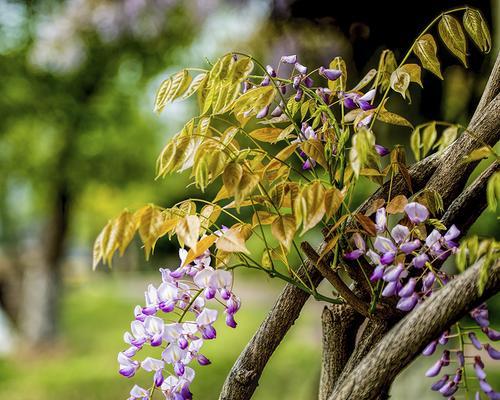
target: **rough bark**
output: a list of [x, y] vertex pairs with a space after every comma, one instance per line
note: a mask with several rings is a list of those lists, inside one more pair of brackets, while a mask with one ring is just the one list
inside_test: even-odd
[[322, 315], [322, 359], [319, 392], [319, 400], [327, 400], [333, 389], [336, 382], [354, 349], [356, 340], [356, 333], [363, 319], [353, 308], [346, 304], [338, 305], [325, 306]]
[[[481, 295], [478, 290], [478, 277], [482, 263], [478, 262], [442, 288], [420, 306], [409, 314], [388, 333], [384, 337], [367, 355], [340, 385], [336, 386], [329, 399], [334, 400], [360, 399], [367, 400], [376, 399], [383, 389], [390, 385], [398, 373], [420, 354], [424, 347], [452, 324], [461, 318], [472, 308], [500, 291], [500, 263], [491, 269], [484, 291]], [[460, 296], [455, 295], [460, 292]]]
[[[241, 400], [250, 398], [258, 385], [258, 381], [267, 362], [299, 315], [303, 306], [310, 295], [292, 284], [287, 284], [279, 296], [276, 302], [255, 334], [245, 348], [232, 368], [225, 382], [219, 398], [225, 400], [233, 399]], [[322, 278], [319, 272], [310, 264], [306, 263], [298, 272], [305, 279], [305, 268], [315, 286], [319, 284]]]

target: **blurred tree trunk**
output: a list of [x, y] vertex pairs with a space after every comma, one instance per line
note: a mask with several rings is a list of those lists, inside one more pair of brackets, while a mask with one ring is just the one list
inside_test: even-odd
[[37, 345], [51, 341], [57, 337], [60, 308], [60, 301], [62, 289], [62, 265], [67, 232], [70, 219], [71, 197], [67, 185], [61, 181], [54, 194], [52, 212], [45, 229], [42, 231], [41, 248], [39, 259], [31, 259], [23, 275], [21, 307], [20, 311], [19, 326], [22, 337], [28, 340], [31, 345]]

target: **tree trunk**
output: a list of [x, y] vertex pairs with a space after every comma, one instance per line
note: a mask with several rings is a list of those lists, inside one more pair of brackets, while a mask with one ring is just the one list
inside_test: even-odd
[[22, 287], [22, 298], [19, 323], [21, 336], [28, 341], [30, 345], [36, 346], [56, 339], [58, 331], [58, 323], [60, 311], [60, 303], [62, 287], [62, 274], [61, 267], [68, 224], [71, 201], [67, 186], [62, 181], [56, 191], [53, 207], [52, 215], [49, 220], [46, 228], [42, 234], [41, 249], [37, 256], [33, 254], [30, 260], [26, 260], [27, 267], [24, 272]]

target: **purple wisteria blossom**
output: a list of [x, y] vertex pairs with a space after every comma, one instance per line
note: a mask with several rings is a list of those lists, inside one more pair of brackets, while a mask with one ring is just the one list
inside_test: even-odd
[[[175, 270], [161, 269], [162, 283], [157, 287], [151, 284], [146, 289], [144, 306], [136, 306], [134, 312], [135, 319], [131, 322], [130, 331], [124, 334], [124, 341], [129, 347], [118, 355], [119, 373], [128, 378], [133, 377], [140, 368], [153, 374], [151, 388], [147, 390], [137, 385], [132, 388], [129, 399], [150, 399], [155, 390], [161, 391], [167, 400], [193, 399], [189, 388], [195, 376], [194, 370], [187, 365], [194, 361], [203, 366], [209, 365], [210, 361], [201, 351], [204, 341], [215, 339], [217, 335], [214, 325], [220, 313], [217, 309], [207, 307], [207, 302], [221, 303], [225, 305], [223, 310], [227, 326], [236, 328], [234, 316], [240, 308], [240, 300], [232, 291], [233, 276], [231, 272], [212, 268], [210, 251], [207, 251], [189, 264], [185, 264], [187, 251], [182, 248], [179, 252], [180, 266]], [[157, 358], [147, 357], [141, 362], [133, 358], [147, 345], [161, 349]], [[167, 367], [171, 368], [172, 373], [167, 371]]]

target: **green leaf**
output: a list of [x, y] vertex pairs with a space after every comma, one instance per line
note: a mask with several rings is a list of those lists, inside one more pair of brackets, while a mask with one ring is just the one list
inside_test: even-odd
[[435, 122], [431, 122], [423, 129], [422, 136], [422, 143], [423, 155], [421, 156], [425, 157], [431, 149], [435, 142], [437, 138], [437, 133], [436, 126]]
[[391, 75], [397, 67], [397, 63], [394, 54], [391, 50], [384, 50], [380, 56], [378, 69], [379, 73], [380, 91], [383, 92], [390, 86], [390, 79]]
[[364, 127], [363, 127], [353, 136], [351, 149], [349, 153], [349, 159], [351, 167], [356, 177], [358, 177], [362, 168], [367, 167], [378, 167], [377, 162], [379, 157], [375, 150], [375, 138], [372, 131]]
[[438, 24], [438, 30], [441, 38], [446, 46], [455, 56], [461, 60], [465, 67], [467, 67], [467, 62], [466, 58], [467, 52], [467, 46], [464, 32], [459, 21], [449, 14], [444, 14], [441, 18]]
[[496, 212], [498, 203], [500, 200], [500, 172], [496, 172], [488, 181], [487, 188], [487, 198], [488, 210], [492, 212]]
[[413, 48], [413, 51], [419, 59], [423, 67], [433, 73], [441, 79], [443, 79], [440, 69], [440, 64], [437, 58], [437, 46], [435, 40], [431, 34], [424, 34], [417, 40]]
[[206, 73], [203, 73], [199, 74], [193, 79], [188, 88], [182, 95], [180, 98], [183, 100], [188, 98], [194, 94], [201, 86], [205, 79], [206, 79], [207, 75]]
[[410, 138], [410, 146], [416, 160], [417, 162], [421, 159], [420, 155], [421, 141], [420, 128], [417, 128], [413, 130], [413, 131]]
[[342, 91], [346, 91], [347, 75], [347, 70], [345, 61], [340, 57], [336, 57], [329, 63], [329, 68], [339, 70], [343, 73], [337, 80], [333, 81], [328, 81], [328, 85], [329, 89], [333, 92]]
[[463, 19], [463, 23], [466, 30], [469, 35], [480, 50], [484, 53], [488, 53], [491, 49], [491, 36], [488, 27], [479, 10], [470, 8], [467, 8], [464, 14]]
[[359, 91], [369, 84], [377, 74], [377, 70], [376, 69], [372, 69], [368, 71], [368, 72], [358, 83], [355, 87], [350, 90], [352, 91]]

